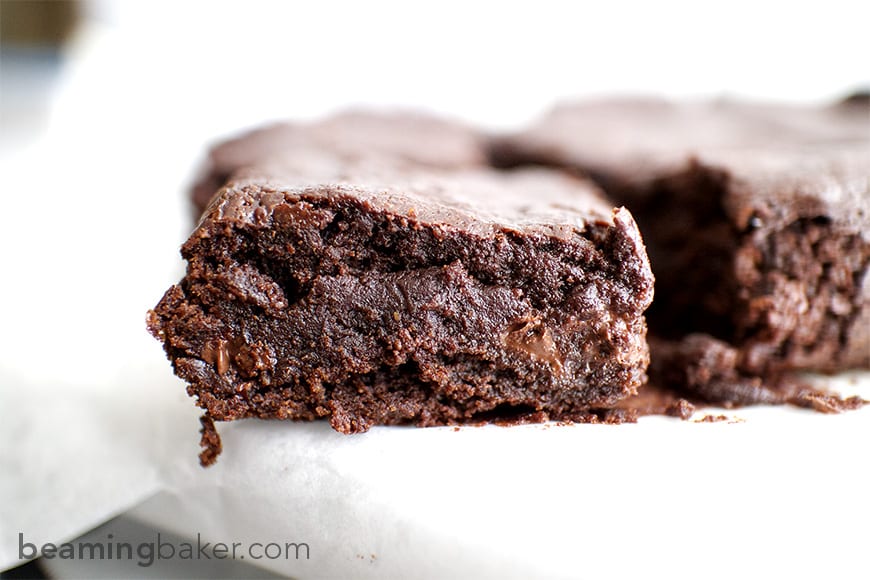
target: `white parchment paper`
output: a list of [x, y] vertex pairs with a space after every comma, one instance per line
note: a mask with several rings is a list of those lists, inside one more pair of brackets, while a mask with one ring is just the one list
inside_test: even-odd
[[833, 417], [783, 409], [754, 409], [738, 413], [743, 423], [694, 424], [655, 417], [619, 427], [593, 425], [415, 429], [380, 427], [360, 436], [341, 436], [322, 423], [293, 425], [250, 421], [224, 427], [225, 453], [213, 469], [198, 472], [132, 512], [154, 525], [188, 535], [197, 530], [217, 542], [307, 542], [311, 548], [311, 560], [262, 560], [259, 564], [298, 578], [378, 577], [609, 578], [667, 577], [678, 578], [780, 575], [805, 579], [827, 574], [844, 579], [867, 573], [866, 537], [856, 525], [870, 514], [866, 501], [868, 410]]

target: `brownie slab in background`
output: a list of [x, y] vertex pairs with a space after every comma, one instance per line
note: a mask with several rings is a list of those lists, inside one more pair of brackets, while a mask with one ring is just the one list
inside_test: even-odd
[[310, 420], [325, 416], [342, 433], [363, 431], [376, 424], [437, 425], [505, 419], [621, 420], [632, 413], [609, 409], [643, 385], [649, 360], [644, 313], [652, 300], [653, 280], [637, 227], [627, 209], [613, 209], [590, 183], [550, 170], [497, 171], [485, 168], [445, 171], [416, 168], [394, 157], [369, 155], [351, 162], [346, 156], [312, 150], [272, 155], [237, 172], [213, 201], [181, 252], [188, 263], [186, 278], [170, 289], [149, 316], [149, 329], [163, 343], [176, 371], [206, 411], [203, 464], [213, 461], [220, 445], [210, 421], [249, 417]]
[[352, 163], [364, 156], [372, 155], [388, 156], [398, 163], [437, 169], [457, 169], [486, 165], [485, 143], [477, 131], [458, 122], [411, 111], [397, 112], [359, 110], [344, 112], [310, 124], [278, 123], [252, 130], [235, 138], [223, 141], [210, 150], [199, 178], [193, 188], [192, 197], [196, 219], [202, 214], [213, 196], [237, 170], [259, 162], [268, 156], [282, 155], [286, 158], [294, 154], [308, 155], [312, 151], [320, 151]]
[[796, 370], [834, 371], [870, 367], [870, 108], [865, 98], [854, 98], [829, 107], [780, 107], [723, 101], [680, 105], [654, 100], [612, 101], [562, 106], [529, 131], [494, 142], [493, 161], [500, 166], [539, 164], [566, 168], [595, 178], [616, 202], [625, 204], [637, 216], [657, 279], [656, 300], [649, 312], [651, 332], [659, 337], [686, 343], [679, 346], [658, 340], [653, 347], [653, 369], [659, 378], [712, 400], [728, 404], [759, 402], [767, 396], [748, 386], [777, 383], [784, 372]]

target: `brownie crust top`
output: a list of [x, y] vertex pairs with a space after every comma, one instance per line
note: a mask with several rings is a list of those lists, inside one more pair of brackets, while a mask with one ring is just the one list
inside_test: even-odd
[[459, 122], [409, 111], [396, 111], [390, 112], [351, 110], [309, 124], [291, 123], [276, 123], [250, 131], [216, 145], [210, 150], [193, 191], [193, 201], [200, 214], [217, 190], [236, 172], [271, 157], [306, 157], [320, 153], [351, 164], [367, 158], [378, 157], [389, 158], [394, 163], [434, 169], [457, 169], [484, 166], [487, 160], [485, 141], [478, 131]]
[[403, 215], [422, 223], [436, 223], [484, 235], [500, 230], [537, 233], [564, 238], [584, 229], [588, 221], [613, 225], [612, 208], [598, 188], [585, 180], [544, 169], [527, 169], [502, 172], [481, 168], [446, 171], [426, 170], [383, 157], [348, 162], [332, 154], [310, 151], [305, 154], [278, 155], [238, 171], [204, 214], [203, 221], [214, 219], [259, 223], [272, 213], [274, 206], [288, 196], [337, 195], [350, 196], [371, 206], [374, 210]]
[[[870, 100], [849, 99], [828, 107], [778, 106], [724, 100], [678, 104], [657, 99], [627, 99], [564, 104], [555, 108], [536, 125], [520, 134], [494, 140], [492, 153], [496, 163], [510, 165], [529, 163], [572, 167], [619, 191], [644, 188], [663, 176], [680, 174], [693, 164], [721, 173], [729, 182], [729, 195], [724, 204], [735, 226], [742, 229], [752, 217], [772, 219], [779, 226], [803, 217], [827, 216], [848, 228], [870, 236], [870, 215], [866, 205], [870, 192]], [[753, 215], [758, 207], [768, 215]]]
[[771, 149], [831, 144], [850, 144], [867, 146], [870, 142], [870, 100], [846, 100], [827, 107], [787, 106], [725, 100], [678, 103], [654, 98], [625, 98], [599, 101], [569, 102], [556, 106], [532, 127], [504, 140], [502, 146], [519, 148], [526, 155], [549, 159], [556, 163], [612, 172], [656, 170], [706, 152], [748, 149]]

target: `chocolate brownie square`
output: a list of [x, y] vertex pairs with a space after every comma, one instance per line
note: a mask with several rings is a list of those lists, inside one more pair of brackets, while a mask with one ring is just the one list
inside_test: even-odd
[[642, 241], [631, 214], [623, 208], [614, 209], [589, 182], [542, 169], [503, 172], [484, 168], [438, 171], [383, 155], [355, 159], [318, 150], [273, 153], [237, 171], [220, 191], [181, 250], [188, 263], [185, 279], [169, 290], [148, 317], [148, 325], [206, 414], [202, 462], [213, 462], [220, 445], [210, 421], [249, 417], [308, 420], [324, 417], [341, 433], [359, 432], [379, 424], [435, 425], [505, 419], [617, 420], [631, 415], [607, 410], [645, 383], [648, 358], [644, 312], [652, 300], [653, 280]]
[[[745, 385], [773, 384], [787, 370], [833, 371], [870, 367], [870, 108], [866, 99], [857, 98], [829, 107], [788, 107], [719, 101], [679, 105], [657, 100], [612, 101], [561, 106], [531, 130], [493, 142], [492, 155], [498, 166], [541, 164], [566, 168], [595, 178], [618, 203], [624, 203], [637, 216], [657, 279], [656, 300], [649, 313], [652, 334], [685, 343], [681, 346], [658, 341], [653, 351], [653, 367], [665, 380], [723, 403], [755, 402]], [[704, 373], [686, 372], [690, 360]]]

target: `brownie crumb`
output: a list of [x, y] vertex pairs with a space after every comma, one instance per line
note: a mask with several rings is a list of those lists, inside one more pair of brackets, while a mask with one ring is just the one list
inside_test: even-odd
[[726, 415], [713, 415], [707, 414], [700, 418], [693, 421], [695, 423], [709, 423], [728, 422], [732, 422], [730, 417]]
[[692, 416], [696, 409], [695, 406], [686, 399], [681, 398], [670, 405], [665, 409], [664, 414], [668, 416], [679, 418], [683, 420], [687, 420]]
[[836, 413], [860, 408], [869, 402], [857, 396], [843, 397], [824, 388], [811, 385], [795, 373], [785, 372], [756, 375], [742, 371], [739, 364], [741, 351], [724, 342], [702, 334], [692, 334], [678, 341], [650, 340], [653, 355], [650, 370], [651, 380], [675, 392], [682, 393], [699, 401], [731, 408], [762, 404], [773, 405], [791, 405], [826, 413]]
[[218, 456], [222, 450], [222, 444], [213, 419], [206, 413], [200, 418], [201, 426], [201, 440], [200, 444], [203, 449], [199, 456], [200, 460], [200, 464], [204, 467], [214, 464]]
[[844, 399], [838, 395], [815, 389], [801, 389], [798, 393], [789, 398], [788, 402], [796, 406], [813, 409], [813, 410], [824, 413], [839, 413], [845, 411], [854, 410], [862, 407], [870, 402], [858, 396], [851, 396]]

